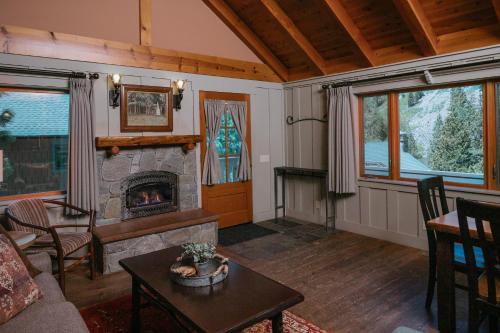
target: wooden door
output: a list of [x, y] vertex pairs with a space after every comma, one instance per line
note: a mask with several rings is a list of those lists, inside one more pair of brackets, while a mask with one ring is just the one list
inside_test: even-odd
[[[219, 159], [221, 167], [221, 176], [220, 183], [215, 185], [202, 185], [202, 207], [212, 212], [219, 214], [219, 228], [223, 228], [252, 221], [252, 184], [251, 180], [242, 182], [237, 178], [237, 170], [239, 163], [241, 144], [240, 138], [235, 127], [230, 113], [226, 110], [223, 117], [221, 126], [216, 141], [217, 150], [219, 154]], [[201, 165], [203, 171], [207, 144], [204, 103], [205, 99], [229, 100], [234, 101], [243, 101], [247, 103], [247, 132], [246, 141], [251, 159], [251, 139], [250, 135], [251, 131], [250, 114], [250, 96], [247, 94], [242, 94], [215, 92], [200, 92], [200, 127], [202, 139], [201, 150]]]

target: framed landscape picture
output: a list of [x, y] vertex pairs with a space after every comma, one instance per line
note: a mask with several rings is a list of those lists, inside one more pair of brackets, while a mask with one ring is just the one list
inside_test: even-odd
[[167, 87], [132, 85], [121, 85], [121, 107], [120, 125], [122, 132], [141, 132], [145, 131], [158, 132], [169, 132], [173, 131], [173, 116], [172, 93], [172, 88]]

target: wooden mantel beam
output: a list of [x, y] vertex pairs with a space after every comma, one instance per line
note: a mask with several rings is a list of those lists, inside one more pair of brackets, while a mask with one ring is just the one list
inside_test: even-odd
[[225, 2], [224, 0], [204, 0], [202, 1], [229, 27], [252, 51], [279, 76], [284, 81], [288, 81], [288, 69], [272, 52], [264, 43], [242, 20]]
[[416, 41], [425, 56], [438, 55], [438, 39], [429, 21], [426, 16], [422, 7], [418, 0], [393, 0], [395, 5]]
[[323, 58], [309, 41], [302, 33], [290, 18], [283, 10], [278, 4], [275, 0], [261, 0], [261, 2], [268, 10], [273, 16], [295, 41], [297, 44], [304, 52], [315, 66], [319, 69], [322, 74], [328, 74], [327, 65]]
[[375, 53], [372, 48], [364, 37], [362, 33], [344, 7], [340, 0], [324, 0], [326, 4], [330, 9], [332, 13], [335, 17], [343, 29], [354, 43], [357, 49], [363, 57], [367, 63], [371, 66], [377, 66], [377, 59]]
[[152, 46], [151, 18], [152, 12], [151, 4], [151, 0], [140, 0], [140, 6], [139, 10], [140, 14], [140, 45], [147, 46]]

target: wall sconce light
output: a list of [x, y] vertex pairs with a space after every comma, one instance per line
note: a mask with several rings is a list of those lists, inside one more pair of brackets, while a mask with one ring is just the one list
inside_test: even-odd
[[178, 80], [173, 82], [174, 91], [173, 98], [173, 106], [177, 111], [181, 109], [181, 102], [183, 98], [183, 93], [186, 82], [185, 80]]
[[109, 92], [109, 105], [113, 107], [114, 108], [118, 107], [120, 105], [119, 101], [120, 97], [121, 77], [120, 74], [114, 73], [116, 74], [109, 75], [110, 80], [113, 86], [113, 87]]

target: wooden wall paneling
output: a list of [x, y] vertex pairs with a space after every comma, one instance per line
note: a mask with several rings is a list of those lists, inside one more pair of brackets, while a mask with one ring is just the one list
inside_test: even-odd
[[261, 2], [269, 11], [273, 16], [290, 35], [301, 49], [307, 55], [309, 59], [323, 75], [327, 74], [326, 64], [323, 58], [314, 47], [283, 10], [275, 0], [261, 0]]
[[[294, 156], [295, 152], [294, 148], [295, 138], [295, 128], [286, 124], [284, 129], [286, 137], [285, 146], [285, 162], [286, 166], [295, 166], [294, 161]], [[286, 189], [285, 200], [287, 209], [294, 210], [295, 206], [295, 180], [290, 179], [285, 182]], [[285, 117], [294, 116], [294, 99], [293, 97], [294, 93], [294, 89], [285, 89], [284, 91], [285, 113]]]
[[387, 230], [387, 210], [388, 206], [387, 201], [387, 191], [382, 189], [370, 189], [369, 192], [370, 199], [369, 212], [369, 226], [382, 230]]
[[254, 212], [257, 214], [271, 210], [270, 202], [271, 204], [270, 195], [272, 186], [271, 173], [269, 167], [271, 163], [265, 162], [260, 162], [260, 155], [269, 155], [270, 136], [269, 109], [269, 93], [268, 89], [259, 89], [257, 94], [252, 95], [251, 106], [251, 123], [255, 125], [253, 129], [252, 142], [252, 162], [253, 173], [259, 176], [252, 178], [252, 185], [257, 188], [261, 188], [266, 190], [258, 193], [254, 192], [253, 201]]
[[[274, 210], [274, 167], [284, 166], [286, 162], [284, 156], [285, 148], [285, 144], [284, 140], [286, 135], [284, 131], [284, 124], [285, 114], [283, 110], [284, 94], [282, 90], [274, 89], [269, 89], [269, 116], [270, 130], [272, 133], [272, 138], [270, 135], [270, 171], [271, 179], [270, 183], [271, 189], [271, 194], [270, 207]], [[281, 191], [281, 179], [278, 179], [278, 203], [281, 203], [282, 196]]]
[[[311, 121], [312, 129], [312, 143], [311, 147], [312, 155], [312, 167], [316, 169], [328, 169], [328, 124], [315, 121]], [[311, 90], [312, 98], [311, 103], [312, 117], [318, 119], [323, 119], [327, 111], [326, 100], [326, 93], [319, 84], [311, 85]], [[313, 184], [314, 198], [314, 213], [321, 221], [325, 214], [326, 199], [324, 196], [324, 191], [325, 183], [320, 181], [315, 180]], [[329, 201], [329, 212], [332, 213], [332, 206]], [[315, 206], [317, 202], [321, 203], [319, 207]]]
[[144, 46], [152, 46], [152, 38], [151, 19], [152, 11], [151, 4], [151, 0], [139, 0], [140, 2], [139, 10], [140, 16], [140, 44]]
[[377, 62], [376, 56], [372, 48], [346, 10], [340, 0], [324, 0], [327, 5], [330, 9], [332, 13], [343, 28], [345, 32], [353, 42], [355, 47], [359, 53], [365, 60], [369, 66], [375, 66]]
[[357, 224], [361, 224], [361, 216], [360, 191], [358, 187], [356, 194], [348, 196], [338, 200], [338, 210], [340, 213], [337, 217], [337, 221], [339, 221]]
[[494, 8], [495, 14], [499, 23], [500, 23], [500, 1], [498, 0], [491, 0], [491, 2]]
[[100, 63], [170, 71], [267, 81], [278, 82], [283, 81], [268, 65], [263, 64], [176, 51], [100, 39], [12, 26], [4, 25], [0, 27], [0, 53], [24, 55]]
[[391, 232], [397, 233], [398, 231], [398, 220], [399, 216], [398, 193], [397, 191], [387, 191], [387, 205], [388, 209], [387, 218], [387, 230]]
[[[300, 152], [298, 155], [300, 156], [298, 166], [306, 168], [313, 168], [313, 152], [314, 148], [313, 143], [313, 126], [312, 121], [305, 121], [290, 126], [299, 127], [299, 133], [300, 133], [298, 145], [297, 147]], [[298, 206], [302, 212], [309, 215], [313, 215], [315, 210], [314, 193], [314, 180], [308, 179], [301, 179], [300, 184], [301, 192], [299, 196], [300, 200]], [[297, 89], [299, 100], [299, 115], [296, 119], [308, 118], [312, 117], [312, 90], [311, 86], [306, 86]]]
[[366, 187], [360, 187], [359, 191], [360, 199], [360, 220], [361, 224], [365, 226], [369, 226], [370, 224], [370, 218], [371, 220], [370, 214], [371, 198], [370, 193], [371, 189]]
[[422, 7], [418, 0], [394, 0], [394, 4], [400, 13], [421, 49], [423, 54], [426, 56], [430, 56], [438, 54], [438, 38]]
[[259, 58], [271, 68], [285, 82], [288, 78], [288, 70], [282, 63], [270, 50], [262, 41], [239, 17], [225, 2], [224, 0], [203, 0], [206, 5], [255, 53]]
[[403, 234], [414, 237], [418, 237], [419, 232], [418, 213], [418, 195], [414, 193], [402, 192], [397, 191], [397, 209], [398, 233]]

